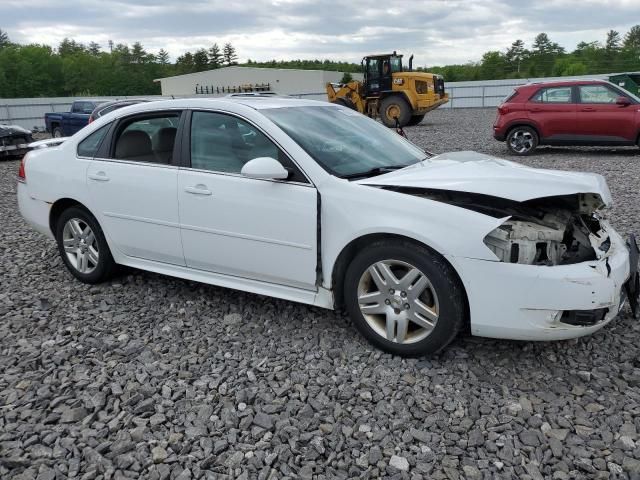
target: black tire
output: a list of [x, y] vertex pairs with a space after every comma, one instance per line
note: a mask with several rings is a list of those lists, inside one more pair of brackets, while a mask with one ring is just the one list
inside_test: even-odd
[[[117, 266], [114, 261], [100, 225], [95, 218], [85, 209], [78, 206], [74, 206], [69, 208], [62, 212], [57, 222], [55, 236], [57, 241], [59, 253], [68, 270], [78, 279], [83, 283], [92, 284], [103, 282], [111, 278], [116, 271]], [[80, 225], [88, 226], [94, 234], [95, 240], [95, 245], [97, 245], [98, 259], [92, 270], [85, 273], [80, 271], [72, 262], [69, 258], [64, 246], [65, 227], [67, 223], [74, 219], [80, 221]]]
[[[382, 240], [373, 243], [359, 252], [351, 262], [346, 271], [343, 286], [345, 307], [357, 329], [373, 345], [389, 353], [407, 357], [435, 354], [444, 348], [454, 339], [465, 323], [465, 297], [462, 285], [452, 268], [440, 255], [427, 248], [405, 240]], [[370, 266], [385, 260], [404, 262], [418, 269], [428, 280], [436, 298], [438, 316], [431, 332], [425, 331], [427, 337], [421, 338], [419, 328], [415, 330], [419, 334], [412, 343], [400, 343], [394, 340], [389, 340], [375, 329], [364, 316], [360, 308], [359, 297], [359, 286], [361, 279]], [[395, 308], [384, 301], [389, 308]], [[412, 322], [408, 324], [417, 327]]]
[[508, 149], [513, 155], [524, 156], [531, 154], [537, 147], [539, 143], [539, 138], [537, 132], [532, 128], [528, 126], [516, 126], [510, 130], [506, 138], [506, 144]]
[[407, 126], [413, 126], [417, 125], [421, 123], [425, 116], [425, 114], [421, 114], [423, 115], [414, 115], [412, 116], [407, 124]]
[[344, 97], [339, 97], [330, 103], [341, 105], [353, 110], [356, 110], [356, 106], [352, 100], [348, 98]]
[[61, 127], [57, 126], [53, 128], [52, 135], [53, 138], [60, 138], [64, 136], [63, 132]]
[[401, 127], [406, 126], [412, 117], [412, 109], [408, 102], [401, 95], [392, 95], [382, 99], [380, 106], [379, 114], [384, 125], [390, 128], [396, 127], [396, 122], [394, 117], [396, 113]]

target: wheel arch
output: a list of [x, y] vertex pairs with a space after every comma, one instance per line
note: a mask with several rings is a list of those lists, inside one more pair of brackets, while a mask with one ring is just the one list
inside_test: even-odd
[[390, 91], [386, 91], [381, 94], [379, 98], [378, 109], [378, 113], [380, 113], [380, 108], [382, 100], [394, 96], [398, 96], [405, 100], [408, 104], [412, 111], [412, 115], [415, 110], [415, 106], [408, 94], [404, 90], [400, 90], [396, 91], [392, 90]]
[[519, 120], [509, 125], [506, 129], [505, 138], [505, 142], [512, 130], [518, 127], [525, 126], [533, 129], [538, 137], [538, 143], [542, 143], [542, 138], [540, 128], [535, 123], [535, 122], [523, 120]]
[[56, 225], [60, 216], [63, 212], [69, 208], [74, 206], [79, 207], [85, 210], [92, 215], [93, 215], [90, 211], [85, 205], [78, 201], [72, 198], [65, 197], [57, 200], [52, 204], [50, 208], [49, 219], [49, 227], [55, 238], [56, 232]]
[[349, 264], [360, 250], [373, 242], [383, 240], [390, 241], [394, 240], [408, 242], [429, 250], [443, 259], [444, 262], [449, 265], [457, 280], [462, 290], [465, 304], [465, 323], [468, 327], [470, 318], [469, 311], [469, 303], [465, 285], [456, 268], [446, 257], [430, 246], [413, 238], [403, 235], [395, 233], [369, 233], [355, 238], [345, 245], [336, 258], [332, 268], [331, 282], [334, 299], [334, 309], [339, 310], [344, 310], [343, 283], [345, 274]]

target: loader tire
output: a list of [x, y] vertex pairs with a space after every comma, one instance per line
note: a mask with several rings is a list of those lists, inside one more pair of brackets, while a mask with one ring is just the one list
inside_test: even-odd
[[385, 98], [381, 101], [380, 108], [380, 116], [383, 123], [387, 127], [392, 128], [396, 126], [396, 122], [395, 117], [397, 117], [400, 127], [406, 126], [409, 122], [412, 116], [412, 109], [408, 102], [402, 97], [398, 95], [393, 95]]

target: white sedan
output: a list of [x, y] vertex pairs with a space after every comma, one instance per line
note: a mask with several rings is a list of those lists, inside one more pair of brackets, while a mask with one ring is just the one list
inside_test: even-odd
[[634, 309], [637, 305], [637, 254], [598, 212], [612, 200], [604, 179], [600, 175], [534, 169], [469, 151], [432, 156], [385, 127], [343, 106], [285, 98], [238, 97], [218, 99], [187, 99], [138, 104], [103, 116], [58, 146], [31, 151], [21, 163], [17, 196], [22, 215], [35, 229], [55, 239], [64, 263], [78, 280], [92, 284], [107, 279], [121, 265], [328, 308], [345, 308], [360, 332], [377, 347], [398, 355], [420, 355], [440, 351], [467, 325], [475, 336], [530, 340], [570, 339], [597, 331], [618, 315], [627, 296]]

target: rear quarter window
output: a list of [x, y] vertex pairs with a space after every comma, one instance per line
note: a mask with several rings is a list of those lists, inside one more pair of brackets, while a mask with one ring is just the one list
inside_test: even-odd
[[100, 128], [88, 136], [78, 144], [77, 151], [77, 156], [80, 157], [94, 158], [110, 126], [110, 123]]

